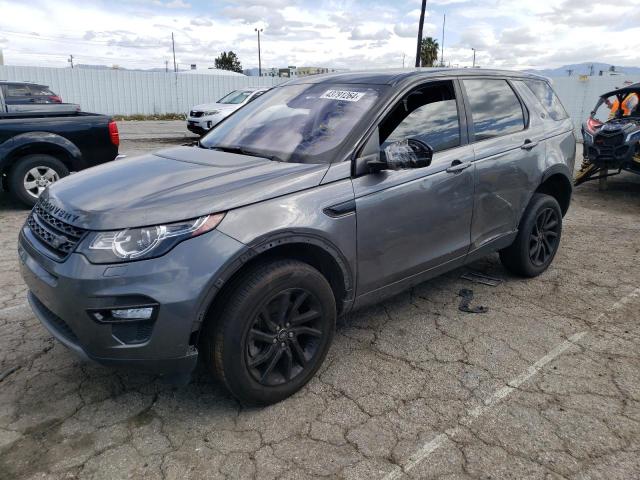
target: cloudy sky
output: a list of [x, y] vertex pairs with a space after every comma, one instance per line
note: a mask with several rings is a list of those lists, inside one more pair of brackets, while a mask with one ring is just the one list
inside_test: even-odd
[[[76, 63], [118, 65], [129, 68], [163, 67], [165, 60], [171, 60], [171, 32], [175, 35], [177, 61], [183, 69], [193, 62], [200, 67], [210, 66], [219, 52], [230, 49], [237, 52], [244, 68], [258, 66], [256, 27], [263, 27], [262, 46], [263, 67], [294, 65], [357, 69], [401, 67], [404, 53], [407, 66], [414, 61], [420, 0], [240, 0], [234, 1], [184, 0], [0, 0], [0, 49], [4, 51], [5, 64], [67, 67], [68, 54], [73, 54]], [[424, 34], [434, 36], [442, 43], [442, 18], [446, 12], [445, 62], [462, 66], [472, 64], [471, 46], [478, 50], [477, 64], [509, 68], [544, 68], [589, 61], [598, 61], [624, 66], [640, 66], [640, 0], [617, 0], [609, 2], [589, 0], [428, 0]]]

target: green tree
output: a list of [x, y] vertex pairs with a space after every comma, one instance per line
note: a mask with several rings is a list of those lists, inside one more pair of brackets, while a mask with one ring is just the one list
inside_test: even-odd
[[214, 61], [215, 64], [215, 68], [237, 72], [242, 74], [242, 67], [240, 62], [236, 54], [232, 51], [227, 52], [225, 51], [220, 54]]
[[422, 38], [420, 54], [421, 64], [422, 67], [431, 67], [435, 65], [438, 59], [439, 44], [437, 40], [431, 37]]

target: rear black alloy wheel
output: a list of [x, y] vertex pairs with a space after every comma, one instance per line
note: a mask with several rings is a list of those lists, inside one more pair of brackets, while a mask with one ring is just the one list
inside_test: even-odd
[[245, 361], [251, 375], [258, 383], [268, 386], [281, 385], [292, 380], [302, 374], [313, 361], [318, 352], [319, 340], [323, 335], [323, 326], [321, 321], [322, 311], [320, 304], [312, 293], [302, 288], [293, 288], [281, 292], [268, 300], [255, 318], [247, 336], [245, 352]]
[[536, 266], [542, 266], [546, 264], [551, 256], [556, 252], [559, 235], [560, 222], [556, 211], [552, 208], [545, 208], [538, 213], [533, 230], [530, 235], [530, 242], [529, 253], [532, 263]]
[[317, 269], [301, 261], [286, 259], [277, 259], [250, 267], [232, 280], [223, 293], [224, 302], [209, 315], [203, 334], [203, 357], [213, 371], [235, 397], [247, 405], [265, 405], [283, 400], [303, 387], [315, 374], [326, 357], [334, 334], [336, 318], [336, 300], [329, 282]]
[[562, 229], [562, 211], [556, 199], [549, 195], [535, 192], [526, 208], [519, 223], [517, 236], [511, 245], [499, 252], [502, 264], [510, 271], [515, 274], [527, 277], [534, 277], [544, 272], [552, 262], [559, 247]]

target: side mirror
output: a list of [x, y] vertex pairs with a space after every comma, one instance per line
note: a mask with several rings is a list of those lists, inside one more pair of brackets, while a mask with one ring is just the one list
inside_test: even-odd
[[418, 168], [422, 168], [430, 165], [433, 154], [433, 150], [428, 144], [416, 139], [405, 139], [388, 145], [376, 155], [365, 163], [373, 174], [382, 170], [396, 170]]

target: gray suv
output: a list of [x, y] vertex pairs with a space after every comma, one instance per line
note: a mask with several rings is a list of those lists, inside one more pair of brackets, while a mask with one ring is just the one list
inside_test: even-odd
[[134, 367], [185, 379], [201, 358], [237, 398], [248, 404], [269, 404], [283, 399], [301, 388], [320, 367], [332, 341], [337, 317], [496, 251], [508, 271], [530, 278], [549, 267], [559, 246], [563, 216], [569, 207], [576, 143], [573, 126], [549, 84], [541, 77], [516, 72], [430, 69], [426, 71], [337, 74], [307, 77], [278, 86], [225, 119], [195, 146], [176, 147], [145, 156], [102, 165], [59, 180], [44, 192], [20, 233], [19, 253], [32, 309], [51, 334], [77, 354], [106, 365]]

